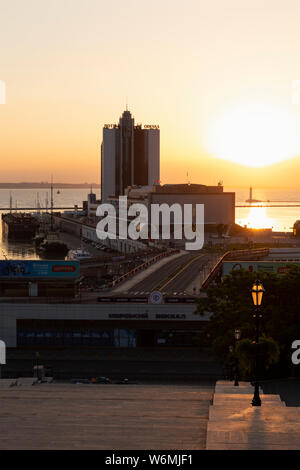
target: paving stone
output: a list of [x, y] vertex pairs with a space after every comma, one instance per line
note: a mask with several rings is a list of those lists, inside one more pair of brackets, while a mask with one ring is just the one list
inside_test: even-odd
[[[221, 394], [215, 393], [213, 401], [213, 403], [217, 405], [218, 404], [226, 403], [233, 404], [234, 402], [241, 403], [251, 403], [253, 398], [253, 393], [251, 394]], [[283, 403], [280, 398], [279, 395], [267, 395], [261, 394], [261, 399], [262, 403], [268, 403], [277, 404], [275, 403], [282, 405]]]
[[149, 385], [80, 385], [51, 383], [25, 387], [21, 386], [0, 390], [1, 411], [0, 416], [0, 430], [1, 434], [0, 449], [94, 449], [117, 450], [158, 450], [169, 449], [174, 450], [205, 449], [209, 404], [212, 397], [213, 387], [170, 385], [161, 386]]
[[262, 450], [266, 449], [273, 450], [300, 450], [300, 408], [294, 407], [287, 408], [278, 395], [261, 394], [262, 403], [262, 407], [254, 407], [250, 404], [253, 394], [246, 393], [249, 389], [246, 384], [241, 384], [241, 393], [231, 392], [234, 387], [232, 383], [227, 385], [223, 382], [218, 382], [216, 385], [213, 403], [209, 411], [209, 420], [207, 428], [207, 435], [206, 448], [209, 450]]
[[279, 421], [284, 421], [287, 419], [291, 421], [300, 421], [300, 408], [288, 407], [276, 407], [276, 410], [273, 406], [264, 407], [256, 407], [250, 406], [247, 408], [241, 407], [240, 409], [234, 408], [225, 408], [220, 405], [215, 406], [211, 406], [209, 412], [209, 421], [232, 420], [253, 420], [258, 414], [267, 421], [272, 420], [276, 422]]
[[31, 386], [37, 383], [37, 378], [33, 377], [22, 377], [17, 379], [17, 385], [22, 387]]

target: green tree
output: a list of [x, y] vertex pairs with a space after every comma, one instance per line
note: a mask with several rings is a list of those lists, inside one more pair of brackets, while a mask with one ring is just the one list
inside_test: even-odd
[[280, 361], [279, 366], [281, 371], [287, 371], [291, 364], [291, 343], [296, 339], [300, 339], [300, 269], [292, 264], [290, 268], [285, 274], [279, 276], [267, 272], [252, 273], [243, 269], [234, 270], [217, 284], [209, 287], [207, 291], [207, 297], [199, 299], [196, 314], [210, 313], [211, 317], [205, 328], [204, 336], [209, 338], [211, 347], [215, 355], [224, 363], [228, 362], [229, 348], [234, 342], [234, 328], [241, 328], [243, 339], [253, 340], [254, 334], [253, 306], [250, 289], [258, 276], [265, 289], [261, 310], [262, 314], [260, 329], [260, 335], [273, 339], [278, 344], [280, 353]]
[[[236, 353], [239, 363], [239, 370], [243, 377], [252, 377], [253, 373], [253, 369], [254, 361], [256, 350], [256, 344], [252, 341], [247, 338], [238, 342], [235, 353]], [[279, 346], [277, 342], [270, 338], [263, 336], [259, 338], [258, 347], [258, 353], [260, 368], [268, 369], [270, 365], [275, 364], [278, 362], [280, 354]]]

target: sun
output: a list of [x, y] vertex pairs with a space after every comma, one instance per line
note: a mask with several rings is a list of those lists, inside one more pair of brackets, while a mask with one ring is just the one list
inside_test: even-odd
[[209, 126], [207, 134], [207, 149], [213, 156], [244, 165], [254, 167], [261, 167], [271, 165], [296, 156], [300, 154], [300, 127], [299, 122], [287, 109], [273, 105], [251, 102], [240, 104], [228, 109], [213, 121]]
[[273, 219], [267, 215], [267, 208], [262, 206], [259, 207], [250, 207], [244, 217], [240, 218], [239, 223], [240, 225], [250, 227], [248, 228], [260, 229], [273, 228], [277, 222]]

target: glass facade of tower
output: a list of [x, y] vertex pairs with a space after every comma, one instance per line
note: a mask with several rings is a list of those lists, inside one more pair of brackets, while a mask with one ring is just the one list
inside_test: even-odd
[[134, 153], [135, 157], [134, 162], [134, 183], [141, 186], [148, 185], [148, 154], [147, 150], [146, 139], [145, 139], [147, 131], [140, 126], [136, 126], [134, 133]]
[[134, 120], [131, 115], [130, 111], [125, 111], [120, 119], [119, 124], [121, 132], [121, 163], [120, 167], [121, 173], [120, 177], [121, 183], [121, 190], [120, 194], [124, 194], [125, 188], [133, 184], [134, 148]]
[[159, 137], [160, 132], [157, 126], [148, 126], [144, 128], [140, 125], [135, 126], [134, 119], [129, 111], [127, 110], [123, 112], [118, 125], [114, 124], [104, 126], [103, 133], [103, 140], [101, 148], [101, 185], [102, 201], [106, 202], [109, 196], [116, 196], [123, 195], [127, 186], [144, 186], [156, 184], [159, 180], [160, 162]]

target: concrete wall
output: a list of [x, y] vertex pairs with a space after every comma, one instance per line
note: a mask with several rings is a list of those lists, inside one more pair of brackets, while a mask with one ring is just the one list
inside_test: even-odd
[[102, 203], [107, 201], [108, 196], [115, 193], [116, 167], [116, 151], [117, 153], [116, 145], [119, 129], [111, 129], [103, 128], [103, 139], [101, 161], [101, 193]]
[[68, 220], [67, 218], [63, 218], [55, 216], [54, 217], [54, 221], [59, 227], [61, 231], [77, 236], [80, 238], [81, 236], [82, 225], [72, 220], [73, 219]]
[[186, 193], [176, 194], [168, 194], [152, 193], [150, 197], [150, 203], [160, 204], [165, 203], [171, 206], [173, 203], [178, 203], [182, 206], [185, 204], [204, 204], [204, 210], [205, 224], [221, 224], [232, 225], [235, 221], [235, 193], [227, 192], [221, 193], [208, 193], [190, 194]]
[[[81, 236], [97, 243], [100, 241], [97, 235], [96, 231], [96, 227], [85, 225], [70, 219], [54, 216], [55, 223], [59, 226], [61, 230], [79, 237], [80, 238]], [[146, 250], [147, 247], [140, 241], [136, 241], [129, 239], [125, 240], [115, 239], [100, 240], [108, 247], [125, 254], [130, 253], [134, 253]]]
[[96, 228], [91, 227], [87, 226], [82, 226], [82, 236], [97, 243], [101, 242], [107, 246], [115, 251], [126, 254], [129, 253], [135, 253], [146, 250], [147, 247], [140, 241], [136, 241], [129, 239], [123, 240], [117, 238], [115, 239], [109, 239], [101, 240], [97, 237]]
[[151, 185], [157, 184], [160, 179], [160, 131], [156, 129], [150, 129], [145, 131], [147, 134], [147, 145], [148, 167], [148, 185], [153, 186]]

